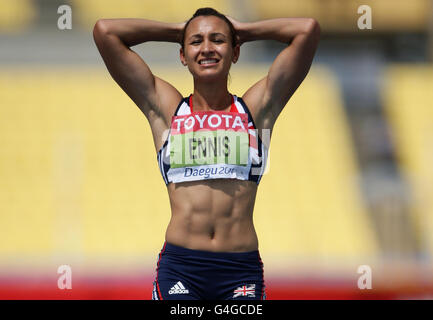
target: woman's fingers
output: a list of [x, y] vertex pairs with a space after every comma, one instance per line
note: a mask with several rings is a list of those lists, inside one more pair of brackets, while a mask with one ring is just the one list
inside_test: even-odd
[[240, 22], [234, 19], [234, 18], [227, 15], [226, 14], [227, 19], [232, 23], [235, 28], [236, 29], [237, 29]]
[[237, 34], [236, 37], [236, 42], [238, 45], [242, 45], [244, 42], [242, 38], [240, 36], [240, 31], [239, 33], [241, 26], [241, 22], [238, 21], [231, 17], [227, 15], [226, 16], [228, 20], [232, 23], [235, 29]]

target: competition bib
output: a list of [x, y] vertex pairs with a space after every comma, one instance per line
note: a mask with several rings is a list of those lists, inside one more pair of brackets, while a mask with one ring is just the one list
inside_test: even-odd
[[248, 162], [249, 154], [248, 116], [244, 113], [201, 111], [185, 115], [172, 117], [170, 136], [170, 164], [171, 168], [176, 168], [197, 166], [204, 165], [225, 164], [241, 166], [247, 166]]

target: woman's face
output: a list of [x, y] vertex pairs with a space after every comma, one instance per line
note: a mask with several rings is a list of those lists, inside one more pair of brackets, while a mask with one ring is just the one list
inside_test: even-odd
[[215, 16], [199, 16], [191, 21], [186, 30], [184, 44], [184, 49], [180, 49], [180, 58], [183, 64], [187, 65], [194, 78], [200, 78], [203, 80], [216, 80], [218, 77], [222, 79], [227, 78], [232, 62], [234, 63], [238, 60], [239, 54], [239, 46], [232, 48], [232, 41], [229, 27], [225, 21]]

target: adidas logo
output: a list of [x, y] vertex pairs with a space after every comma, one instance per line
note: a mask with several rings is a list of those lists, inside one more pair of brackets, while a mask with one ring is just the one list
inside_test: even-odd
[[179, 280], [169, 291], [168, 293], [171, 294], [188, 294], [189, 292]]

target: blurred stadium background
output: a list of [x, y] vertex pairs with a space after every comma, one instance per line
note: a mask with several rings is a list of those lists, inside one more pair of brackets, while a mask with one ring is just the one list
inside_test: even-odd
[[[265, 269], [265, 281], [268, 299], [433, 299], [433, 1], [429, 0], [226, 0], [150, 1], [128, 0], [0, 0], [0, 299], [150, 299], [156, 264], [170, 216], [168, 196], [158, 169], [150, 128], [145, 117], [109, 76], [92, 39], [93, 24], [100, 18], [138, 17], [171, 22], [186, 21], [198, 7], [211, 6], [242, 21], [279, 17], [314, 17], [322, 26], [322, 37], [313, 66], [307, 78], [289, 102], [276, 124], [271, 147], [269, 170], [259, 188], [254, 218]], [[239, 95], [266, 73], [272, 61], [284, 46], [269, 40], [242, 45], [240, 62], [232, 67], [230, 90]], [[134, 47], [150, 66], [153, 72], [174, 84], [186, 96], [192, 89], [191, 77], [178, 58], [179, 45], [151, 42]], [[66, 3], [72, 8], [72, 30], [59, 30], [57, 8]], [[62, 264], [72, 267], [72, 290], [57, 289], [58, 269]], [[372, 29], [360, 30], [357, 26], [359, 5], [369, 5], [372, 10]], [[369, 265], [372, 271], [372, 289], [360, 290], [358, 284], [360, 265]]]

